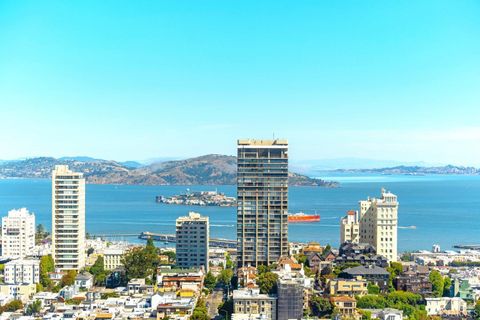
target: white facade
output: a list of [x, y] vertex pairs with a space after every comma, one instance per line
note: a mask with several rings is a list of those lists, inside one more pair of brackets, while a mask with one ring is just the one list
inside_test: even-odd
[[189, 216], [179, 217], [176, 221], [176, 260], [178, 266], [187, 268], [192, 267], [199, 267], [203, 266], [207, 271], [209, 266], [209, 217], [202, 217], [199, 213], [191, 212], [190, 211]]
[[428, 315], [467, 315], [467, 303], [462, 299], [457, 297], [451, 298], [445, 297], [440, 298], [426, 298], [426, 305], [425, 309], [426, 309]]
[[2, 218], [2, 255], [10, 257], [24, 257], [33, 254], [35, 243], [35, 218], [34, 213], [30, 214], [26, 208], [22, 208], [18, 210], [12, 210], [8, 212], [8, 216]]
[[63, 270], [80, 270], [85, 264], [85, 180], [82, 173], [77, 173], [70, 170], [64, 165], [57, 165], [52, 173], [52, 252], [56, 268]]
[[39, 260], [13, 260], [5, 263], [4, 274], [4, 282], [7, 284], [17, 285], [18, 284], [34, 284], [38, 283], [40, 279], [40, 275]]
[[360, 201], [360, 242], [365, 243], [369, 243], [375, 247], [377, 254], [386, 257], [389, 262], [397, 261], [397, 239], [398, 217], [398, 208], [399, 204], [397, 200], [397, 196], [382, 189], [381, 199], [376, 198]]
[[25, 284], [15, 285], [1, 284], [0, 287], [0, 295], [12, 297], [15, 300], [21, 300], [25, 304], [36, 291], [36, 285], [34, 284]]
[[340, 242], [341, 244], [345, 242], [359, 243], [360, 233], [360, 228], [358, 215], [358, 211], [347, 211], [347, 215], [341, 219], [340, 228]]
[[93, 286], [94, 282], [94, 278], [93, 275], [87, 272], [83, 273], [81, 273], [76, 276], [75, 281], [75, 286], [76, 286], [81, 289], [89, 289]]
[[121, 260], [123, 255], [125, 251], [123, 249], [115, 248], [109, 248], [104, 250], [104, 266], [105, 270], [113, 270], [117, 268], [118, 267], [122, 266], [122, 264]]

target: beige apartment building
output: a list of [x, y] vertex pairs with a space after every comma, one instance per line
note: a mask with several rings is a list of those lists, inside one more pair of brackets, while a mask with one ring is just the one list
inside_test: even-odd
[[189, 212], [189, 216], [179, 217], [176, 221], [176, 261], [178, 266], [183, 268], [198, 267], [204, 267], [207, 271], [209, 267], [209, 218], [194, 212]]
[[288, 144], [287, 140], [238, 140], [237, 151], [237, 259], [239, 267], [265, 265], [275, 262], [282, 256], [288, 255], [289, 251], [288, 236]]
[[30, 214], [26, 208], [22, 208], [18, 210], [10, 210], [7, 216], [2, 218], [2, 256], [7, 257], [17, 257], [21, 258], [33, 254], [35, 243], [35, 218], [34, 213]]
[[260, 293], [259, 289], [253, 289], [241, 288], [243, 289], [234, 290], [233, 293], [234, 314], [231, 316], [234, 318], [240, 315], [263, 316], [265, 320], [276, 320], [277, 307], [276, 309], [277, 298], [269, 295]]
[[85, 263], [85, 180], [82, 173], [73, 172], [65, 165], [57, 165], [52, 173], [52, 253], [56, 268], [62, 270], [79, 270], [84, 267]]
[[360, 235], [360, 227], [359, 222], [358, 211], [352, 210], [348, 211], [346, 216], [341, 219], [340, 228], [340, 242], [341, 244], [345, 242], [359, 243]]
[[397, 239], [398, 217], [398, 208], [399, 204], [397, 200], [397, 196], [392, 193], [382, 189], [380, 199], [372, 198], [360, 202], [360, 242], [370, 244], [376, 248], [377, 254], [386, 257], [390, 262], [397, 261]]
[[125, 250], [120, 248], [108, 248], [104, 250], [104, 266], [105, 270], [113, 270], [123, 265], [122, 262], [122, 258], [125, 252]]
[[361, 279], [333, 279], [328, 282], [329, 292], [330, 296], [339, 295], [348, 296], [353, 297], [367, 295], [368, 291], [367, 285], [368, 287], [367, 281], [360, 278]]

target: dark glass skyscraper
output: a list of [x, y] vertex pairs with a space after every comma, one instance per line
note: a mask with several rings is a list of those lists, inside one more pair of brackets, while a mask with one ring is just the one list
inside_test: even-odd
[[280, 256], [288, 255], [288, 142], [284, 140], [238, 140], [237, 157], [237, 260], [240, 267], [249, 265], [254, 266], [276, 262]]

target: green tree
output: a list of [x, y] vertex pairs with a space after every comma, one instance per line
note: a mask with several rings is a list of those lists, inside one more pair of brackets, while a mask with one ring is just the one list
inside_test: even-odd
[[51, 288], [52, 284], [52, 282], [49, 277], [49, 273], [54, 271], [54, 261], [51, 255], [45, 255], [47, 256], [42, 256], [40, 260], [40, 282], [44, 288]]
[[218, 308], [218, 313], [222, 316], [228, 315], [229, 320], [230, 319], [232, 314], [233, 314], [234, 308], [233, 300], [234, 299], [230, 298], [229, 299], [223, 302]]
[[229, 253], [227, 253], [226, 256], [226, 268], [231, 269], [235, 268], [234, 267], [234, 264]]
[[393, 305], [397, 305], [406, 304], [412, 306], [416, 306], [421, 302], [422, 298], [420, 295], [409, 292], [401, 291], [395, 291], [388, 294], [387, 297], [388, 304], [391, 306]]
[[90, 273], [95, 276], [96, 276], [105, 272], [104, 265], [104, 258], [103, 256], [99, 256], [96, 260], [95, 262], [90, 269]]
[[368, 320], [372, 319], [372, 315], [370, 311], [364, 310], [358, 310], [359, 314], [361, 315], [361, 319], [364, 320]]
[[44, 291], [44, 288], [42, 284], [41, 283], [37, 283], [36, 286], [36, 291], [37, 293], [40, 292]]
[[378, 294], [376, 295], [380, 294], [380, 290], [379, 286], [372, 283], [368, 283], [367, 287], [368, 291], [368, 294]]
[[430, 317], [428, 316], [426, 311], [424, 310], [419, 309], [415, 309], [413, 313], [407, 318], [410, 320], [432, 320], [436, 318]]
[[95, 249], [91, 247], [87, 249], [87, 256], [89, 256], [94, 253], [95, 250], [93, 250]]
[[122, 258], [122, 263], [125, 268], [128, 281], [129, 280], [135, 278], [141, 278], [152, 279], [156, 272], [157, 267], [159, 264], [159, 259], [158, 254], [156, 248], [153, 243], [153, 239], [149, 238], [147, 244], [144, 248], [138, 247], [131, 250], [124, 254]]
[[259, 275], [269, 272], [273, 270], [273, 267], [271, 266], [263, 265], [259, 265], [257, 268], [257, 274]]
[[60, 283], [61, 283], [61, 287], [69, 286], [74, 284], [77, 274], [76, 270], [68, 270], [66, 274], [62, 277]]
[[366, 295], [358, 298], [357, 303], [357, 307], [363, 309], [382, 309], [387, 307], [387, 302], [384, 296], [367, 294], [369, 295]]
[[35, 240], [36, 244], [38, 244], [42, 242], [49, 234], [46, 230], [42, 224], [38, 224], [36, 227]]
[[435, 298], [436, 297], [442, 297], [444, 290], [444, 279], [440, 272], [436, 270], [432, 270], [429, 275], [429, 279], [432, 284], [432, 292]]
[[325, 317], [331, 315], [332, 311], [333, 311], [333, 307], [329, 300], [318, 295], [315, 295], [310, 299], [309, 304], [312, 315], [318, 317]]
[[401, 263], [397, 262], [391, 262], [389, 267], [387, 267], [387, 271], [390, 273], [388, 287], [389, 285], [389, 290], [392, 291], [394, 290], [393, 284], [393, 280], [403, 272], [403, 267]]
[[278, 275], [272, 272], [265, 272], [267, 273], [260, 274], [258, 275], [257, 280], [257, 284], [260, 288], [260, 292], [263, 293], [267, 294], [268, 293], [272, 294], [276, 293], [277, 289], [277, 285]]
[[414, 261], [414, 258], [411, 252], [406, 252], [402, 254], [400, 258], [402, 262], [410, 262]]
[[225, 285], [229, 285], [231, 282], [233, 275], [233, 270], [231, 269], [223, 269], [218, 277], [218, 281], [224, 284]]
[[198, 301], [196, 306], [194, 310], [193, 311], [192, 315], [190, 318], [190, 320], [209, 320], [210, 318], [208, 314], [208, 311], [205, 302], [201, 297]]
[[447, 277], [444, 277], [443, 295], [445, 297], [449, 297], [450, 295], [450, 290], [452, 285], [452, 281], [451, 281], [450, 277], [446, 276]]
[[106, 293], [101, 293], [101, 299], [116, 298], [120, 297], [120, 295], [118, 293], [114, 292], [104, 292]]
[[13, 300], [2, 307], [2, 312], [13, 312], [18, 310], [23, 309], [23, 303], [19, 300]]
[[479, 320], [480, 318], [480, 300], [477, 300], [477, 301], [474, 308], [474, 313], [475, 319]]
[[28, 305], [27, 306], [25, 313], [30, 316], [34, 315], [40, 312], [41, 310], [41, 302], [40, 300], [36, 300], [34, 301]]
[[322, 259], [323, 259], [330, 253], [332, 249], [330, 245], [331, 244], [327, 244], [324, 249], [321, 255]]
[[296, 259], [298, 263], [305, 265], [309, 264], [308, 263], [308, 260], [306, 255], [302, 253], [303, 254], [299, 254], [295, 255], [295, 259]]
[[212, 290], [214, 289], [217, 282], [217, 280], [215, 276], [209, 271], [206, 275], [204, 280], [204, 284], [205, 288], [206, 288], [211, 291]]
[[166, 251], [162, 252], [162, 254], [167, 256], [169, 261], [169, 263], [175, 263], [176, 259], [176, 253], [173, 251]]
[[70, 305], [78, 305], [82, 303], [84, 299], [84, 297], [73, 297], [75, 298], [67, 299], [65, 302], [65, 304]]

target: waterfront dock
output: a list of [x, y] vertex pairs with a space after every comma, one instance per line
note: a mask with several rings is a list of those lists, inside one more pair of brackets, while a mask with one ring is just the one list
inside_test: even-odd
[[[176, 236], [173, 234], [166, 234], [154, 233], [146, 231], [144, 232], [143, 232], [139, 235], [139, 239], [146, 240], [150, 238], [154, 240], [155, 241], [161, 241], [165, 242], [174, 243], [176, 242]], [[237, 244], [236, 240], [225, 239], [215, 238], [211, 238], [210, 241], [210, 246], [212, 247], [225, 248], [236, 248]]]
[[459, 249], [476, 250], [480, 250], [480, 244], [476, 244], [464, 245], [460, 244], [458, 245], [454, 245], [454, 248]]

